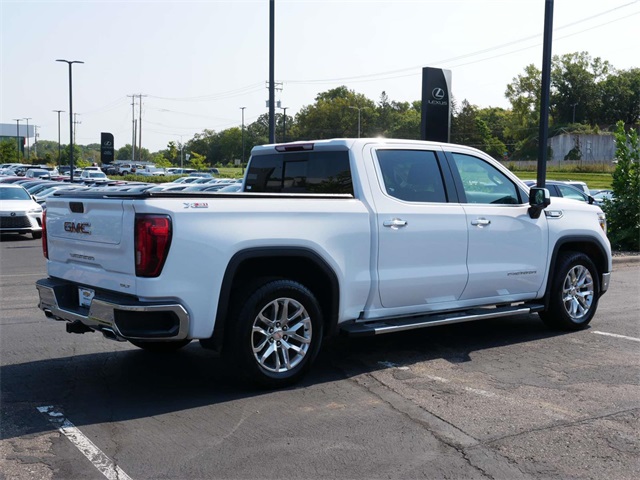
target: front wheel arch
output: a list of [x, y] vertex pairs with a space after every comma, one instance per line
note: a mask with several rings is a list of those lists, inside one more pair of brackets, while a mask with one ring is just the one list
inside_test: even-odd
[[580, 330], [586, 328], [591, 321], [597, 309], [600, 289], [598, 270], [589, 256], [581, 252], [564, 251], [558, 257], [553, 276], [550, 280], [550, 292], [548, 298], [548, 305], [545, 311], [539, 312], [539, 315], [546, 325], [553, 329], [568, 330]]

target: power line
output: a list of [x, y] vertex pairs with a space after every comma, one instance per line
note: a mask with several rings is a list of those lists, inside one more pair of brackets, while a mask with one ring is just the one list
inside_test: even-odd
[[[340, 82], [344, 81], [359, 82], [382, 80], [418, 75], [425, 64], [441, 65], [446, 64], [467, 58], [502, 49], [516, 44], [533, 40], [541, 37], [541, 33], [523, 38], [473, 52], [433, 62], [425, 62], [419, 65], [405, 68], [382, 72], [346, 77], [342, 77], [323, 79], [297, 80], [285, 80], [286, 83], [295, 84], [320, 84]], [[636, 4], [639, 0], [634, 1], [624, 4], [559, 27], [553, 30], [557, 31], [574, 26], [623, 8]], [[587, 29], [557, 38], [557, 40], [582, 33], [617, 21], [626, 19], [640, 12], [637, 12], [591, 27]], [[538, 46], [540, 43], [487, 58], [491, 59], [507, 55]], [[455, 66], [461, 66], [486, 60], [482, 59], [462, 64]], [[415, 73], [416, 68], [421, 70]], [[410, 71], [413, 73], [405, 73]]]

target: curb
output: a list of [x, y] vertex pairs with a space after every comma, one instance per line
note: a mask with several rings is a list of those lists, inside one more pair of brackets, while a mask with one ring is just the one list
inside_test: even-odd
[[613, 264], [632, 263], [640, 263], [640, 255], [630, 255], [628, 256], [615, 256], [612, 258]]

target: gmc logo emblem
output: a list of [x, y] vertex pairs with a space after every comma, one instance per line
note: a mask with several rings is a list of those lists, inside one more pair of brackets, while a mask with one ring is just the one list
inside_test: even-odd
[[89, 229], [91, 226], [91, 224], [87, 222], [78, 223], [72, 222], [64, 222], [64, 231], [71, 233], [77, 233], [91, 235], [91, 231]]

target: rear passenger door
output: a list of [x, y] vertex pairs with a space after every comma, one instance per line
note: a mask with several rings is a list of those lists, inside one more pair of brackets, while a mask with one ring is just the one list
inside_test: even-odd
[[377, 268], [380, 301], [383, 309], [398, 309], [388, 315], [428, 311], [445, 308], [447, 304], [457, 301], [464, 289], [467, 281], [466, 255], [467, 251], [467, 231], [465, 211], [460, 204], [448, 202], [453, 186], [451, 174], [442, 169], [442, 151], [406, 147], [377, 148], [372, 151], [380, 188], [373, 188], [378, 238]]

